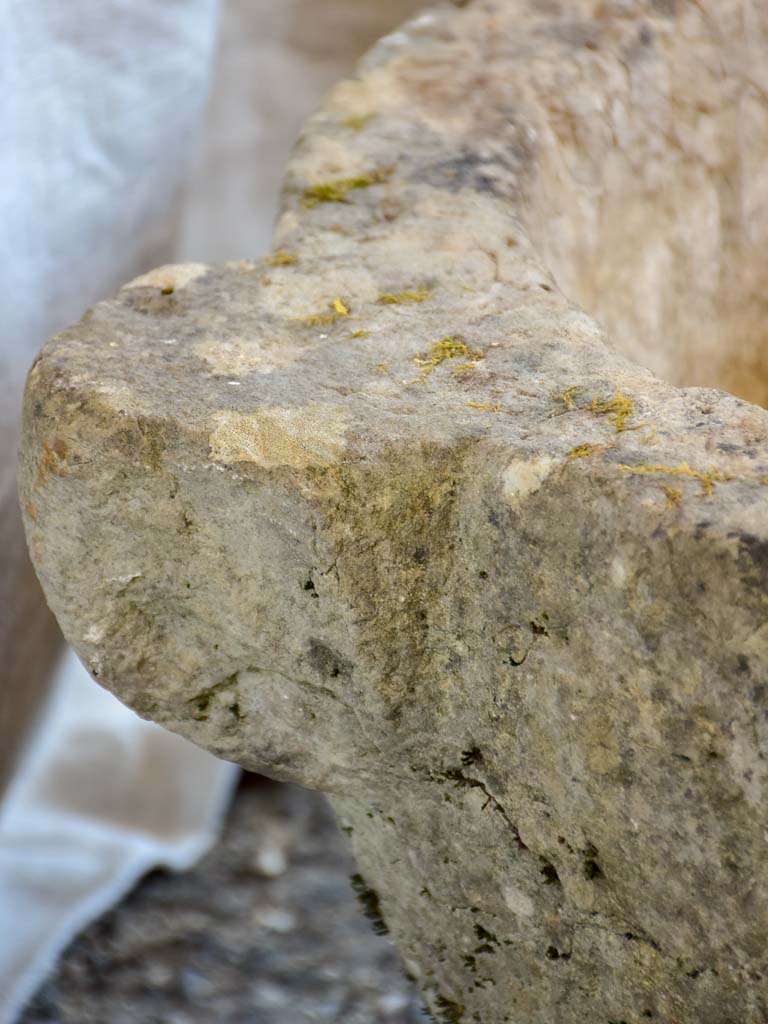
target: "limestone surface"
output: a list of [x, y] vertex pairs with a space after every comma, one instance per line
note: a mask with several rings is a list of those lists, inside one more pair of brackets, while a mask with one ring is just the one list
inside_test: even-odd
[[272, 256], [231, 266], [168, 266], [133, 282], [47, 346], [28, 378], [21, 485], [30, 549], [53, 611], [94, 676], [140, 713], [245, 766], [327, 792], [351, 840], [368, 909], [392, 934], [437, 1019], [456, 1024], [763, 1024], [768, 1018], [768, 601], [768, 414], [757, 404], [768, 395], [763, 289], [768, 228], [768, 8], [733, 0], [478, 1], [433, 7], [378, 44], [308, 124], [289, 165]]

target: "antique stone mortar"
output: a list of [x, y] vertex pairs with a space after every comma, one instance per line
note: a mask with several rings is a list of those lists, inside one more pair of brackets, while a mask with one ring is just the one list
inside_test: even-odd
[[432, 8], [378, 45], [310, 122], [289, 165], [273, 255], [262, 262], [163, 268], [136, 281], [47, 346], [28, 378], [21, 488], [30, 548], [53, 611], [93, 675], [140, 713], [245, 766], [326, 791], [351, 838], [369, 911], [385, 920], [438, 1020], [493, 1024], [757, 1024], [768, 1020], [768, 604], [768, 437], [765, 297], [768, 236], [768, 7], [739, 0], [481, 0]]

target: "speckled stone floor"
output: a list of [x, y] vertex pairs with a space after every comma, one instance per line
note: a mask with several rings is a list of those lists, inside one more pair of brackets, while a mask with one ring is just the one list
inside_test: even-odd
[[20, 1024], [307, 1024], [317, 1021], [348, 1024], [414, 1024], [424, 1021], [418, 996], [403, 975], [396, 952], [387, 938], [375, 934], [360, 909], [348, 881], [354, 870], [346, 844], [324, 800], [315, 793], [246, 775], [237, 793], [222, 839], [193, 871], [177, 875], [157, 871], [146, 878], [130, 896], [73, 942], [56, 970], [21, 1018]]

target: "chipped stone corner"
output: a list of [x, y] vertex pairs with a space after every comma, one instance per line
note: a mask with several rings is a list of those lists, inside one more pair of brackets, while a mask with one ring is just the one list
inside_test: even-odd
[[185, 288], [206, 274], [210, 268], [207, 264], [196, 262], [162, 265], [133, 279], [123, 286], [123, 290], [127, 289], [148, 288], [158, 288], [164, 291], [175, 291]]

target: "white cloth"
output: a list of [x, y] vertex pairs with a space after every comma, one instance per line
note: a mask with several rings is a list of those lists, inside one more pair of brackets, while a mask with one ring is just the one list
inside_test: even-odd
[[234, 766], [214, 759], [192, 744], [138, 718], [91, 680], [73, 653], [68, 651], [34, 742], [29, 746], [0, 814], [0, 1024], [10, 1024], [53, 964], [60, 951], [82, 927], [115, 903], [146, 872], [159, 864], [178, 870], [190, 867], [215, 841], [237, 772]]
[[218, 0], [0, 0], [0, 308], [2, 315], [0, 350], [3, 368], [14, 365], [13, 418], [18, 404], [18, 386], [35, 351], [51, 334], [79, 318], [85, 308], [152, 264], [158, 249], [167, 248], [211, 78], [216, 37]]

